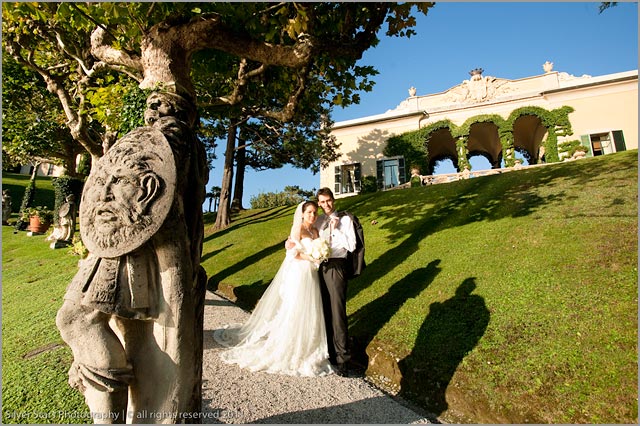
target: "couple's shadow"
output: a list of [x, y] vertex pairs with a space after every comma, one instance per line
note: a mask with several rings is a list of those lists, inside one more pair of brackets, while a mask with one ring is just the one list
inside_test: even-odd
[[[483, 297], [473, 293], [477, 286], [475, 277], [471, 277], [464, 280], [457, 288], [454, 296], [442, 302], [434, 302], [429, 305], [410, 354], [397, 363], [402, 377], [400, 381], [401, 395], [413, 400], [417, 400], [435, 416], [442, 414], [448, 407], [445, 394], [454, 375], [463, 359], [478, 343], [484, 334], [489, 322], [490, 314]], [[351, 315], [349, 331], [353, 339], [353, 349], [355, 360], [364, 366], [368, 365], [368, 356], [366, 350], [380, 330], [389, 322], [408, 300], [415, 298], [432, 283], [440, 272], [440, 260], [434, 260], [424, 267], [415, 270], [389, 288], [385, 294], [367, 304]]]
[[483, 297], [472, 293], [477, 287], [475, 278], [471, 277], [464, 280], [456, 290], [455, 296], [443, 302], [435, 302], [430, 305], [429, 312], [418, 333], [412, 352], [398, 363], [402, 373], [401, 394], [411, 399], [419, 398], [430, 412], [438, 416], [448, 409], [448, 405], [446, 392], [461, 362], [478, 343], [486, 331], [490, 318], [490, 314]]

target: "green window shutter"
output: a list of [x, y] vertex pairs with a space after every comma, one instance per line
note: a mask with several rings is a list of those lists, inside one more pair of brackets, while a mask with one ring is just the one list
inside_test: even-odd
[[622, 130], [616, 130], [612, 132], [615, 146], [616, 150], [616, 152], [626, 151], [626, 146], [623, 133]]
[[581, 144], [587, 148], [586, 156], [589, 157], [593, 156], [593, 152], [592, 150], [590, 136], [588, 135], [582, 135], [580, 136], [581, 142]]
[[334, 170], [335, 176], [335, 180], [334, 193], [336, 194], [340, 194], [341, 192], [341, 167], [336, 165]]

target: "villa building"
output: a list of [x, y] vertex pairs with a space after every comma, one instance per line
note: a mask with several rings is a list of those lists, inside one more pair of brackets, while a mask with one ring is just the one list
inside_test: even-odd
[[481, 68], [470, 71], [471, 78], [441, 93], [417, 96], [415, 87], [408, 90], [410, 96], [393, 109], [381, 114], [335, 123], [331, 131], [340, 144], [341, 157], [321, 172], [320, 185], [332, 188], [337, 198], [360, 193], [363, 178], [375, 177], [378, 189], [389, 189], [407, 182], [412, 168], [420, 168], [420, 175], [432, 175], [437, 162], [450, 159], [458, 172], [469, 172], [471, 156], [480, 155], [488, 160], [491, 168], [512, 167], [517, 164], [516, 152], [531, 165], [561, 161], [568, 155], [562, 150], [563, 142], [578, 141], [585, 149], [587, 157], [638, 148], [638, 70], [593, 77], [586, 75], [578, 77], [553, 70], [553, 64], [547, 61], [543, 66], [544, 74], [514, 80], [485, 76]]

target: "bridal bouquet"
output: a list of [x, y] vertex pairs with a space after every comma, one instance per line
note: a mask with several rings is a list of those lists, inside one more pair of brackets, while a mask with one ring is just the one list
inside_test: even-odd
[[321, 238], [319, 238], [312, 241], [312, 243], [309, 255], [318, 263], [326, 261], [329, 257], [331, 253], [330, 247], [327, 241]]

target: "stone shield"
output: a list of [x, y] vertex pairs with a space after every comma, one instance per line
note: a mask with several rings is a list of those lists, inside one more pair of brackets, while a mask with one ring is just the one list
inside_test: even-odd
[[91, 253], [99, 257], [114, 258], [132, 252], [149, 240], [160, 228], [166, 219], [174, 200], [176, 181], [176, 168], [173, 152], [164, 134], [157, 129], [149, 127], [141, 127], [132, 131], [116, 142], [94, 165], [84, 187], [79, 211], [81, 236], [85, 245]]

